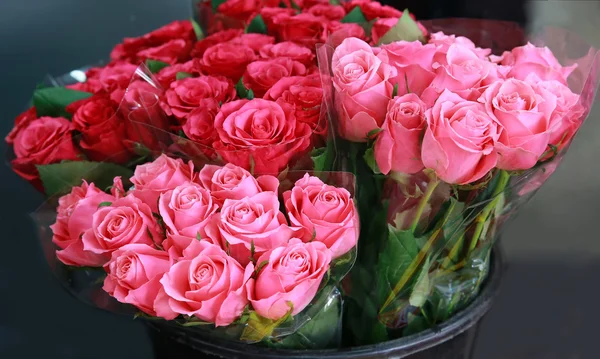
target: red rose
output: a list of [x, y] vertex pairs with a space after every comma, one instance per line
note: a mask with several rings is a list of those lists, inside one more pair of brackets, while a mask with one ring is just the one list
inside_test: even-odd
[[351, 37], [355, 37], [360, 39], [366, 41], [367, 37], [363, 27], [355, 23], [344, 23], [336, 21], [329, 22], [328, 28], [331, 33], [339, 32], [343, 34], [343, 38]]
[[75, 102], [67, 107], [68, 111], [73, 113], [73, 117], [72, 122], [75, 130], [81, 133], [79, 144], [91, 160], [96, 161], [107, 161], [124, 164], [128, 162], [132, 157], [123, 142], [125, 138], [125, 121], [117, 114], [115, 105], [108, 97], [100, 95], [95, 95], [87, 99]]
[[171, 64], [171, 65], [176, 63], [185, 61], [189, 58], [192, 45], [192, 43], [181, 39], [175, 39], [156, 47], [148, 48], [137, 53], [137, 62], [143, 62], [148, 59], [156, 60]]
[[275, 17], [282, 15], [285, 16], [292, 16], [296, 14], [296, 10], [290, 7], [283, 8], [278, 6], [276, 7], [267, 7], [260, 9], [260, 13], [266, 25], [269, 34], [275, 33], [275, 26], [273, 21]]
[[206, 73], [212, 75], [221, 75], [229, 78], [236, 82], [244, 73], [248, 64], [256, 59], [256, 54], [250, 47], [238, 45], [230, 43], [220, 43], [207, 49], [199, 60], [200, 68]]
[[[212, 98], [207, 98], [200, 100], [199, 106], [188, 114], [182, 129], [185, 135], [193, 142], [201, 144], [202, 146], [198, 148], [202, 154], [212, 157], [213, 153], [211, 148], [213, 143], [217, 138], [217, 134], [214, 128], [214, 121], [216, 116], [219, 111], [219, 105], [217, 101]], [[192, 149], [186, 147], [188, 151]]]
[[[139, 62], [139, 59], [145, 57], [138, 54], [152, 48], [158, 47], [173, 40], [182, 40], [187, 44], [183, 47], [190, 48], [196, 37], [190, 21], [175, 21], [140, 37], [132, 38], [125, 38], [123, 43], [116, 45], [112, 51], [110, 56], [113, 61], [124, 60], [130, 62]], [[163, 49], [162, 52], [167, 51]]]
[[22, 129], [17, 135], [14, 140], [14, 152], [16, 157], [11, 163], [14, 171], [21, 176], [32, 183], [35, 187], [41, 190], [42, 186], [39, 179], [39, 175], [35, 166], [61, 162], [64, 160], [77, 160], [79, 153], [73, 143], [72, 137], [73, 125], [66, 119], [61, 117], [57, 118], [49, 117], [41, 117], [30, 122], [28, 126]]
[[316, 16], [321, 16], [331, 20], [337, 21], [342, 19], [346, 14], [346, 12], [342, 6], [336, 6], [329, 4], [316, 4], [308, 9], [307, 11], [312, 14]]
[[288, 41], [284, 41], [276, 44], [267, 44], [262, 47], [259, 52], [261, 57], [269, 59], [272, 59], [284, 57], [300, 62], [306, 66], [314, 65], [314, 59], [315, 57], [312, 51], [308, 47]]
[[250, 48], [256, 52], [259, 52], [262, 47], [266, 45], [275, 43], [275, 38], [267, 35], [254, 33], [250, 33], [248, 34], [244, 34], [229, 41], [231, 43], [237, 45], [246, 46]]
[[7, 136], [6, 135], [5, 141], [9, 144], [13, 144], [15, 139], [21, 131], [27, 127], [31, 122], [37, 118], [36, 110], [33, 106], [26, 111], [20, 114], [15, 120], [15, 124], [13, 128]]
[[[344, 6], [347, 12], [351, 11], [357, 6], [359, 6], [365, 17], [367, 21], [370, 21], [377, 18], [389, 18], [393, 17], [398, 19], [402, 16], [402, 12], [390, 6], [384, 5], [378, 2], [367, 0], [353, 0], [344, 4]], [[414, 16], [410, 15], [414, 20]]]
[[194, 75], [199, 75], [200, 72], [195, 61], [191, 60], [190, 61], [183, 63], [171, 65], [164, 68], [159, 71], [155, 76], [160, 83], [163, 88], [169, 88], [171, 83], [177, 80], [176, 79], [177, 73], [181, 72], [188, 73]]
[[330, 4], [330, 0], [295, 0], [296, 4], [304, 10], [304, 9], [308, 9], [316, 5], [321, 4]]
[[262, 5], [260, 0], [227, 0], [219, 5], [216, 11], [228, 17], [234, 18], [245, 22], [249, 20], [256, 14]]
[[164, 108], [168, 115], [172, 115], [181, 120], [185, 118], [191, 111], [199, 107], [200, 101], [207, 98], [211, 98], [219, 102], [227, 102], [235, 98], [236, 92], [233, 83], [229, 80], [222, 77], [204, 76], [193, 78], [186, 78], [173, 82], [165, 94], [166, 100], [166, 106]]
[[274, 101], [280, 99], [290, 104], [295, 106], [295, 113], [296, 119], [300, 122], [306, 123], [314, 131], [323, 133], [326, 128], [326, 123], [319, 123], [323, 93], [319, 74], [316, 74], [304, 77], [299, 76], [282, 78], [269, 89], [263, 98]]
[[278, 58], [276, 59], [260, 60], [250, 63], [247, 67], [246, 72], [243, 77], [243, 82], [245, 87], [252, 89], [256, 97], [262, 97], [276, 82], [285, 77], [303, 75], [306, 73], [306, 67], [299, 62], [286, 58]]
[[291, 41], [305, 45], [312, 49], [314, 48], [316, 44], [321, 42], [324, 43], [327, 39], [327, 20], [309, 13], [302, 13], [294, 16], [290, 16], [282, 14], [273, 19], [278, 37], [283, 41]]
[[247, 169], [254, 168], [255, 174], [271, 174], [278, 173], [289, 165], [294, 160], [303, 156], [310, 145], [311, 130], [307, 125], [296, 121], [293, 107], [282, 101], [275, 102], [262, 99], [254, 99], [252, 100], [239, 100], [224, 104], [215, 119], [215, 125], [219, 138], [214, 144], [215, 151], [226, 161]]
[[137, 70], [137, 66], [129, 63], [115, 63], [104, 67], [90, 69], [86, 73], [87, 79], [86, 84], [88, 84], [91, 91], [95, 93], [102, 91], [111, 92], [118, 89], [126, 89], [129, 85], [136, 70]]
[[192, 51], [191, 54], [194, 57], [201, 57], [208, 48], [220, 43], [226, 42], [231, 40], [243, 34], [243, 29], [230, 29], [228, 30], [220, 31], [210, 35], [201, 40], [196, 42]]

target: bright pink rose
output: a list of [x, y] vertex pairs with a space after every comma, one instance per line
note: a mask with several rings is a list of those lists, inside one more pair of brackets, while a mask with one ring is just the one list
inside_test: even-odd
[[497, 167], [508, 170], [524, 170], [533, 167], [546, 149], [549, 139], [549, 128], [551, 115], [556, 107], [556, 96], [547, 91], [542, 90], [523, 81], [510, 79], [492, 84], [481, 97], [480, 101], [484, 103], [489, 115], [501, 125], [500, 137], [496, 146], [496, 150], [499, 154]]
[[155, 76], [160, 83], [163, 87], [168, 89], [172, 83], [176, 81], [177, 73], [181, 72], [195, 75], [199, 75], [199, 71], [196, 67], [197, 63], [192, 60], [183, 63], [175, 64], [164, 68], [159, 71]]
[[486, 59], [491, 53], [491, 49], [476, 47], [474, 43], [469, 39], [463, 36], [447, 35], [442, 32], [437, 32], [430, 35], [429, 44], [432, 44], [436, 46], [437, 50], [434, 61], [442, 65], [446, 65], [446, 57], [449, 50], [452, 45], [458, 45], [467, 48], [476, 54], [479, 59]]
[[143, 50], [137, 53], [137, 62], [143, 62], [149, 59], [164, 62], [172, 65], [180, 62], [184, 62], [188, 60], [190, 56], [190, 52], [192, 48], [192, 43], [181, 39], [174, 39], [159, 46]]
[[300, 13], [300, 14], [292, 16], [285, 14], [281, 14], [273, 18], [273, 26], [275, 27], [279, 41], [292, 41], [306, 46], [312, 49], [318, 43], [325, 43], [328, 35], [327, 22], [322, 18], [309, 13]]
[[264, 96], [264, 99], [272, 100], [274, 101], [280, 99], [295, 106], [295, 114], [298, 121], [308, 124], [312, 130], [322, 134], [326, 129], [327, 123], [320, 123], [321, 106], [323, 98], [323, 91], [319, 74], [315, 74], [304, 77], [292, 77], [282, 78], [270, 88]]
[[433, 59], [436, 49], [434, 45], [424, 45], [419, 41], [410, 42], [398, 41], [385, 45], [381, 46], [382, 51], [378, 55], [383, 61], [395, 67], [397, 71], [397, 76], [390, 81], [398, 86], [398, 95], [403, 95], [409, 93], [414, 93], [420, 96], [423, 92], [431, 83], [435, 77], [433, 70]]
[[391, 171], [413, 174], [424, 168], [421, 159], [421, 148], [420, 143], [423, 132], [426, 126], [425, 114], [426, 106], [424, 102], [414, 93], [410, 93], [403, 96], [394, 98], [388, 105], [388, 111], [381, 131], [377, 136], [374, 148], [375, 159], [382, 173], [387, 174]]
[[422, 158], [424, 166], [434, 170], [438, 177], [449, 184], [467, 184], [475, 181], [486, 175], [496, 165], [498, 157], [495, 147], [499, 136], [496, 122], [489, 117], [483, 104], [466, 100], [446, 89], [437, 100], [434, 106], [426, 113], [428, 124], [422, 144]]
[[159, 293], [154, 304], [157, 315], [171, 321], [180, 314], [191, 316], [195, 316], [201, 320], [213, 323], [217, 326], [227, 326], [239, 318], [248, 303], [247, 290], [253, 289], [253, 282], [250, 278], [254, 271], [254, 267], [251, 263], [245, 269], [219, 247], [205, 242], [199, 242], [197, 253], [190, 253], [172, 266], [169, 270], [160, 280], [163, 288]]
[[198, 59], [200, 68], [206, 73], [212, 75], [219, 75], [227, 77], [231, 79], [236, 83], [245, 71], [248, 64], [256, 59], [256, 55], [253, 49], [249, 47], [237, 45], [229, 42], [217, 44], [209, 48], [203, 53], [202, 58]]
[[479, 58], [475, 52], [469, 48], [462, 45], [454, 44], [450, 46], [446, 55], [446, 65], [434, 64], [435, 73], [436, 75], [432, 82], [430, 87], [421, 95], [426, 103], [432, 104], [439, 94], [446, 89], [455, 93], [468, 100], [476, 101], [488, 85], [497, 81], [499, 77], [497, 69], [495, 64], [483, 59]]
[[316, 4], [308, 9], [307, 12], [317, 16], [323, 17], [329, 20], [334, 21], [338, 21], [342, 19], [346, 14], [344, 7], [338, 5], [324, 4]]
[[195, 174], [193, 168], [193, 164], [191, 161], [187, 164], [181, 159], [173, 159], [163, 154], [152, 162], [137, 166], [130, 180], [135, 187], [135, 196], [141, 199], [152, 208], [153, 212], [157, 210], [159, 196], [164, 192], [175, 188], [187, 182], [193, 182], [195, 179]]
[[84, 250], [81, 235], [92, 228], [92, 217], [98, 208], [98, 205], [104, 202], [112, 202], [114, 198], [95, 187], [93, 183], [89, 185], [84, 180], [81, 186], [73, 187], [70, 193], [61, 197], [58, 204], [56, 222], [49, 227], [53, 233], [52, 242], [61, 249], [56, 251], [57, 258], [66, 265], [75, 266], [101, 266], [106, 262], [106, 258], [102, 256], [89, 251]]
[[275, 44], [267, 44], [262, 47], [259, 52], [262, 58], [271, 59], [279, 58], [283, 57], [300, 62], [306, 66], [312, 65], [315, 57], [312, 51], [308, 47], [296, 44], [295, 42], [285, 41]]
[[61, 162], [62, 161], [73, 161], [80, 160], [80, 152], [75, 146], [73, 140], [73, 126], [71, 122], [62, 117], [54, 118], [45, 116], [33, 120], [16, 135], [13, 144], [13, 150], [16, 158], [11, 161], [12, 169], [20, 176], [27, 180], [39, 190], [43, 190], [43, 188], [36, 165], [43, 165]]
[[335, 90], [335, 103], [339, 118], [339, 129], [341, 137], [356, 142], [365, 142], [370, 131], [380, 127], [385, 117], [387, 105], [391, 97], [394, 85], [388, 80], [396, 75], [396, 70], [374, 55], [372, 48], [365, 42], [356, 38], [347, 38], [335, 49], [332, 60], [333, 82]]
[[113, 180], [113, 184], [110, 190], [111, 193], [115, 199], [119, 199], [126, 196], [128, 194], [127, 193], [122, 182], [121, 176], [115, 176]]
[[94, 253], [106, 256], [106, 259], [110, 258], [111, 253], [128, 244], [145, 244], [151, 246], [161, 243], [163, 238], [158, 224], [154, 218], [150, 207], [132, 194], [116, 200], [111, 205], [98, 208], [93, 215], [91, 228], [84, 233], [82, 238], [83, 244], [83, 248]]
[[558, 81], [553, 80], [547, 81], [539, 81], [539, 78], [533, 82], [543, 89], [556, 96], [556, 106], [551, 116], [549, 125], [550, 133], [549, 144], [556, 146], [559, 150], [567, 146], [583, 122], [585, 113], [585, 109], [580, 102], [580, 96], [572, 92], [569, 88]]
[[105, 270], [108, 274], [104, 281], [103, 289], [120, 302], [125, 303], [132, 304], [145, 313], [152, 316], [158, 315], [153, 305], [162, 286], [159, 281], [162, 277], [170, 268], [170, 260], [168, 254], [164, 251], [155, 249], [145, 244], [128, 244], [113, 252], [110, 261], [104, 266]]
[[215, 199], [219, 205], [223, 204], [225, 200], [229, 199], [234, 200], [240, 200], [246, 197], [251, 197], [261, 192], [268, 191], [277, 193], [279, 185], [279, 181], [275, 176], [266, 175], [255, 178], [249, 172], [242, 168], [229, 163], [223, 166], [205, 165], [199, 173], [199, 181], [203, 187], [207, 189]]
[[210, 192], [199, 185], [191, 182], [187, 182], [169, 191], [165, 192], [160, 196], [158, 206], [160, 214], [169, 233], [174, 234], [178, 234], [190, 237], [195, 237], [199, 234], [204, 235], [204, 228], [210, 217], [217, 212], [219, 206], [213, 199]]
[[186, 119], [182, 129], [187, 138], [196, 143], [197, 143], [207, 147], [202, 150], [210, 150], [213, 142], [218, 138], [214, 126], [214, 120], [220, 108], [217, 100], [210, 98], [204, 98], [199, 101], [198, 107], [190, 112], [186, 117]]
[[179, 119], [185, 118], [190, 112], [199, 107], [200, 102], [204, 99], [211, 98], [219, 102], [226, 102], [231, 100], [236, 97], [236, 92], [233, 83], [229, 80], [223, 77], [205, 76], [191, 78], [186, 78], [173, 82], [165, 94], [166, 100], [166, 104], [165, 109], [168, 115], [172, 114]]
[[306, 308], [315, 296], [325, 274], [329, 268], [331, 260], [331, 253], [323, 243], [317, 242], [304, 243], [300, 239], [294, 238], [285, 246], [276, 248], [262, 255], [256, 263], [267, 263], [259, 273], [254, 284], [254, 288], [248, 288], [248, 296], [254, 310], [261, 316], [274, 320], [280, 319], [291, 311], [291, 315], [296, 315]]
[[218, 227], [222, 248], [229, 248], [232, 256], [243, 265], [247, 264], [250, 260], [251, 254], [251, 247], [254, 246], [256, 256], [276, 247], [285, 245], [295, 232], [288, 225], [284, 214], [279, 210], [280, 206], [276, 192], [262, 192], [253, 196], [244, 198], [240, 200], [225, 200], [220, 215]]
[[496, 61], [500, 60], [502, 65], [511, 67], [508, 77], [513, 77], [523, 81], [531, 74], [535, 74], [542, 80], [555, 80], [565, 84], [568, 77], [574, 70], [577, 66], [576, 64], [571, 66], [563, 67], [555, 57], [550, 49], [546, 47], [537, 47], [530, 43], [526, 45], [514, 48], [511, 52], [505, 52], [502, 57], [496, 59]]
[[224, 104], [215, 119], [215, 127], [219, 136], [219, 140], [213, 144], [217, 153], [226, 161], [248, 169], [254, 168], [254, 174], [275, 174], [290, 165], [292, 161], [302, 157], [309, 148], [311, 131], [309, 126], [296, 120], [294, 112], [294, 107], [280, 100], [276, 102], [259, 99], [239, 100]]
[[87, 79], [86, 83], [92, 92], [96, 92], [105, 91], [110, 93], [118, 89], [126, 89], [131, 82], [133, 76], [136, 71], [138, 66], [128, 63], [115, 63], [99, 68], [92, 68], [86, 72]]
[[261, 50], [260, 49], [266, 45], [271, 45], [275, 43], [275, 38], [271, 36], [263, 34], [253, 33], [248, 33], [239, 36], [229, 41], [229, 43], [234, 44], [240, 46], [246, 46], [252, 49], [257, 53]]
[[203, 39], [196, 42], [192, 51], [191, 54], [194, 57], [202, 57], [205, 51], [209, 48], [219, 43], [227, 42], [243, 34], [243, 29], [229, 29], [227, 30], [220, 31], [207, 36]]
[[9, 134], [4, 138], [8, 145], [12, 145], [15, 139], [21, 131], [27, 127], [31, 122], [37, 119], [37, 115], [35, 107], [30, 107], [28, 110], [22, 113], [16, 118], [14, 122], [14, 126], [11, 130]]
[[[292, 226], [300, 227], [304, 230], [296, 235], [305, 242], [315, 241], [324, 243], [331, 252], [333, 258], [340, 257], [349, 251], [356, 245], [358, 238], [358, 214], [350, 193], [345, 189], [327, 185], [316, 177], [312, 177], [306, 174], [303, 180], [298, 181], [292, 190], [286, 191], [283, 195], [287, 212]], [[302, 182], [309, 182], [308, 186], [303, 184]]]
[[286, 58], [278, 58], [274, 59], [258, 60], [249, 64], [243, 77], [243, 83], [245, 87], [253, 90], [256, 97], [263, 97], [266, 92], [280, 79], [292, 76], [301, 76], [306, 74], [306, 68], [302, 63]]

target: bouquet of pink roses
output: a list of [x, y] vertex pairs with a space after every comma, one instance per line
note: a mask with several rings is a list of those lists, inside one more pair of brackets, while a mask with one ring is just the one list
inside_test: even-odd
[[[85, 181], [60, 198], [54, 213], [54, 205], [38, 211], [35, 216], [43, 230], [54, 217], [51, 240], [57, 247], [55, 269], [68, 283], [74, 272], [84, 270], [101, 279], [84, 278], [84, 289], [68, 284], [79, 296], [107, 309], [114, 309], [115, 305], [94, 287], [103, 281], [102, 290], [121, 303], [131, 304], [147, 320], [162, 320], [167, 326], [178, 326], [190, 335], [210, 328], [210, 333], [251, 343], [262, 341], [270, 346], [301, 347], [338, 345], [341, 298], [337, 285], [353, 264], [358, 233], [358, 217], [352, 196], [352, 175], [340, 173], [320, 173], [320, 178], [306, 173], [289, 173], [281, 184], [278, 178], [268, 175], [255, 177], [243, 168], [230, 164], [224, 166], [206, 165], [197, 172], [192, 163], [162, 155], [152, 162], [137, 166], [130, 181], [133, 186], [127, 191], [120, 177], [116, 177], [109, 193]], [[73, 269], [60, 273], [63, 264]], [[302, 325], [311, 320], [310, 331]]]

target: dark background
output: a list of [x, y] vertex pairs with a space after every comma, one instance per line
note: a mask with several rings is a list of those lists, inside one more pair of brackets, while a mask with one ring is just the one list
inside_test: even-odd
[[[600, 188], [600, 166], [597, 160], [600, 153], [598, 111], [594, 110], [561, 167], [509, 228], [502, 242], [509, 264], [498, 301], [481, 328], [476, 354], [476, 359], [575, 359], [600, 357], [596, 352], [599, 314], [600, 237], [598, 231]], [[28, 214], [41, 203], [43, 198], [5, 166], [1, 166], [0, 200], [0, 359], [25, 358], [153, 358], [150, 341], [141, 323], [91, 308], [73, 298], [62, 289], [49, 272]], [[188, 0], [102, 0], [0, 0], [0, 134], [6, 134], [11, 127], [14, 117], [24, 109], [35, 86], [47, 74], [59, 75], [78, 67], [107, 58], [110, 49], [125, 36], [137, 36], [175, 19], [190, 18], [191, 8]], [[569, 27], [577, 31], [590, 42], [600, 45], [599, 6], [597, 1], [515, 1], [451, 0], [394, 2], [383, 1], [402, 9], [409, 8], [420, 18], [449, 17], [475, 17], [511, 20], [530, 26], [549, 24]]]

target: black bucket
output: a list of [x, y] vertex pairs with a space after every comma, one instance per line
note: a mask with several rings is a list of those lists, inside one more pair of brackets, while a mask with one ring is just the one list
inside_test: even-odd
[[398, 358], [417, 359], [471, 359], [480, 322], [491, 307], [498, 293], [504, 264], [500, 251], [495, 249], [492, 254], [490, 272], [479, 296], [466, 308], [438, 327], [410, 336], [373, 345], [327, 350], [287, 350], [273, 349], [215, 338], [208, 338], [197, 335], [191, 336], [180, 328], [155, 322], [148, 322], [149, 332], [152, 339], [156, 358], [219, 358], [264, 359], [286, 358], [293, 359], [317, 359], [330, 358], [335, 359]]

